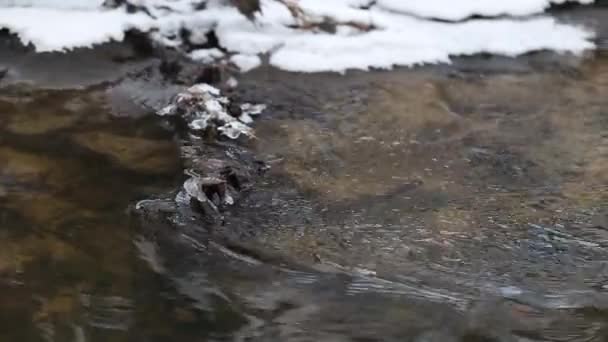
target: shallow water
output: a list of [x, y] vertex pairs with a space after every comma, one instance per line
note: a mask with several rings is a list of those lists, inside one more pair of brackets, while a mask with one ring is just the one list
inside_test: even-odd
[[[257, 140], [208, 145], [176, 135], [161, 120], [143, 115], [140, 101], [165, 99], [167, 88], [138, 78], [75, 90], [49, 90], [12, 86], [1, 89], [0, 101], [0, 341], [538, 341], [605, 341], [608, 337], [607, 213], [608, 155], [608, 58], [600, 55], [553, 66], [551, 57], [530, 56], [514, 60], [483, 56], [459, 61], [455, 66], [339, 75], [295, 75], [264, 68], [241, 77], [242, 98], [269, 104], [269, 110], [255, 122]], [[131, 210], [138, 200], [161, 198], [160, 208], [172, 213], [175, 191], [183, 181], [179, 147], [191, 154], [216, 157], [231, 152], [246, 166], [251, 155], [272, 165], [225, 215], [223, 225], [210, 225], [185, 206], [168, 222], [163, 215], [141, 218]]]
[[[423, 68], [385, 73], [352, 73], [345, 77], [334, 75], [292, 75], [271, 70], [258, 70], [242, 79], [243, 96], [251, 100], [265, 99], [271, 109], [256, 125], [257, 138], [246, 145], [255, 155], [273, 166], [227, 214], [221, 225], [202, 223], [189, 208], [172, 217], [182, 236], [171, 242], [157, 238], [157, 249], [149, 248], [148, 260], [162, 260], [167, 276], [179, 284], [180, 291], [203, 303], [218, 294], [247, 314], [249, 324], [236, 334], [256, 340], [317, 341], [395, 340], [462, 341], [603, 341], [606, 337], [607, 280], [606, 267], [606, 154], [607, 60], [600, 53], [577, 66], [522, 72], [497, 70], [480, 73], [468, 68]], [[208, 146], [191, 155], [217, 158], [214, 148]]]
[[177, 149], [169, 133], [151, 119], [134, 120], [112, 117], [106, 106], [103, 90], [63, 91], [48, 91], [23, 88], [4, 88], [1, 95], [0, 176], [0, 341], [135, 341], [201, 337], [226, 329], [233, 323], [221, 321], [222, 315], [213, 316], [202, 313], [191, 307], [188, 299], [176, 294], [169, 284], [154, 273], [139, 258], [133, 243], [139, 226], [128, 213], [128, 207], [136, 201], [176, 187], [181, 171]]

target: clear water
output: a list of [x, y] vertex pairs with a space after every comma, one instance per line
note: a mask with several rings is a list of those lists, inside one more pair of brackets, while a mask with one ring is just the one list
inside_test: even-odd
[[263, 69], [241, 79], [245, 98], [266, 99], [272, 110], [255, 123], [258, 138], [246, 146], [273, 166], [254, 191], [235, 207], [232, 219], [212, 234], [230, 236], [252, 250], [263, 250], [277, 257], [260, 258], [221, 244], [203, 233], [191, 236], [173, 225], [142, 221], [130, 209], [138, 200], [170, 195], [182, 180], [177, 140], [156, 118], [112, 117], [104, 87], [75, 91], [5, 87], [0, 98], [0, 341], [602, 341], [608, 338], [605, 289], [606, 235], [602, 215], [607, 206], [608, 134], [608, 62], [599, 55], [572, 72], [447, 73], [433, 69], [340, 75], [292, 75]]

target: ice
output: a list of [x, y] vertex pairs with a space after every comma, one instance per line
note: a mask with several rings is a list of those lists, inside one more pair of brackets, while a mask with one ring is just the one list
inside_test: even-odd
[[243, 114], [252, 115], [258, 115], [262, 113], [268, 107], [264, 104], [255, 104], [245, 103], [241, 105], [241, 109], [243, 113]]
[[195, 85], [176, 95], [172, 102], [156, 113], [161, 116], [178, 116], [187, 123], [190, 129], [203, 132], [210, 128], [216, 128], [223, 135], [231, 139], [236, 139], [243, 135], [254, 138], [253, 129], [247, 125], [253, 122], [251, 115], [256, 115], [261, 113], [266, 107], [263, 105], [258, 105], [246, 103], [241, 105], [241, 113], [235, 112], [228, 112], [231, 102], [227, 97], [223, 97], [219, 89], [204, 83], [200, 83]]

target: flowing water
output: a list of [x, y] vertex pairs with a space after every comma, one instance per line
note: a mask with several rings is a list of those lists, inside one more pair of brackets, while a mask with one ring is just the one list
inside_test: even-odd
[[[249, 100], [265, 99], [270, 111], [255, 123], [258, 138], [244, 144], [254, 155], [272, 166], [228, 213], [220, 225], [209, 225], [188, 207], [168, 217], [181, 236], [172, 240], [165, 226], [154, 227], [155, 237], [140, 242], [140, 248], [151, 265], [174, 281], [178, 290], [205, 306], [215, 297], [245, 313], [248, 323], [234, 335], [245, 340], [332, 341], [602, 341], [607, 338], [606, 208], [608, 204], [606, 171], [608, 63], [601, 53], [578, 64], [540, 69], [528, 60], [469, 60], [451, 67], [340, 75], [295, 75], [263, 69], [242, 78], [243, 97]], [[234, 144], [215, 146], [189, 141], [183, 148], [185, 155], [216, 159], [225, 150], [243, 160]]]
[[[263, 68], [241, 77], [240, 98], [269, 104], [269, 110], [255, 122], [257, 140], [203, 144], [125, 101], [124, 92], [155, 99], [170, 87], [150, 85], [140, 78], [98, 84], [107, 65], [83, 77], [97, 80], [73, 90], [65, 82], [30, 71], [41, 62], [22, 63], [19, 69], [34, 85], [6, 85], [0, 92], [0, 341], [541, 341], [608, 341], [608, 211], [608, 58], [600, 53], [580, 60], [533, 55], [513, 60], [485, 56], [465, 59], [451, 66], [340, 75], [296, 75]], [[175, 209], [174, 197], [183, 180], [181, 162], [207, 156], [229, 156], [246, 165], [253, 158], [271, 165], [226, 213], [221, 224], [211, 225], [187, 207]], [[154, 207], [172, 215], [134, 213], [135, 202], [156, 198]]]
[[183, 298], [173, 295], [168, 285], [160, 279], [138, 258], [133, 246], [135, 225], [127, 214], [127, 206], [138, 200], [176, 186], [176, 175], [181, 171], [176, 148], [168, 133], [151, 120], [123, 120], [111, 117], [103, 102], [103, 91], [48, 91], [23, 88], [3, 89], [0, 103], [2, 114], [2, 132], [0, 136], [0, 213], [0, 288], [0, 341], [129, 341], [165, 337], [177, 337], [191, 330], [203, 335], [222, 328], [209, 324], [212, 320], [189, 308]]

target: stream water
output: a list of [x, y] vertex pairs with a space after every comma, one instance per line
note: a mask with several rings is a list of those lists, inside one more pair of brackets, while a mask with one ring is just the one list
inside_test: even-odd
[[[117, 95], [124, 91], [154, 98], [167, 87], [150, 85], [139, 78], [71, 88], [44, 73], [40, 82], [62, 84], [57, 87], [9, 84], [0, 90], [0, 341], [587, 341], [608, 341], [608, 232], [608, 59], [601, 52], [583, 59], [557, 59], [541, 54], [511, 60], [485, 56], [461, 60], [452, 66], [364, 73], [303, 75], [262, 68], [240, 77], [239, 98], [268, 104], [269, 110], [254, 123], [257, 139], [206, 145], [168, 128], [166, 122], [151, 116]], [[184, 180], [182, 166], [191, 156], [228, 155], [239, 147], [271, 166], [226, 213], [224, 222], [211, 229], [186, 208], [176, 211], [169, 221], [134, 213], [134, 204], [151, 198], [175, 211], [172, 199]], [[104, 67], [81, 77], [102, 78]], [[31, 80], [31, 68], [22, 63], [19, 70]]]
[[127, 213], [127, 208], [135, 201], [174, 187], [181, 170], [176, 149], [169, 134], [152, 120], [123, 120], [111, 117], [103, 101], [103, 90], [71, 91], [48, 91], [23, 88], [3, 89], [0, 101], [2, 128], [0, 136], [0, 228], [1, 232], [0, 263], [0, 341], [129, 341], [205, 335], [223, 328], [209, 324], [210, 319], [189, 308], [187, 301], [178, 296], [139, 259], [133, 247], [136, 226]]

